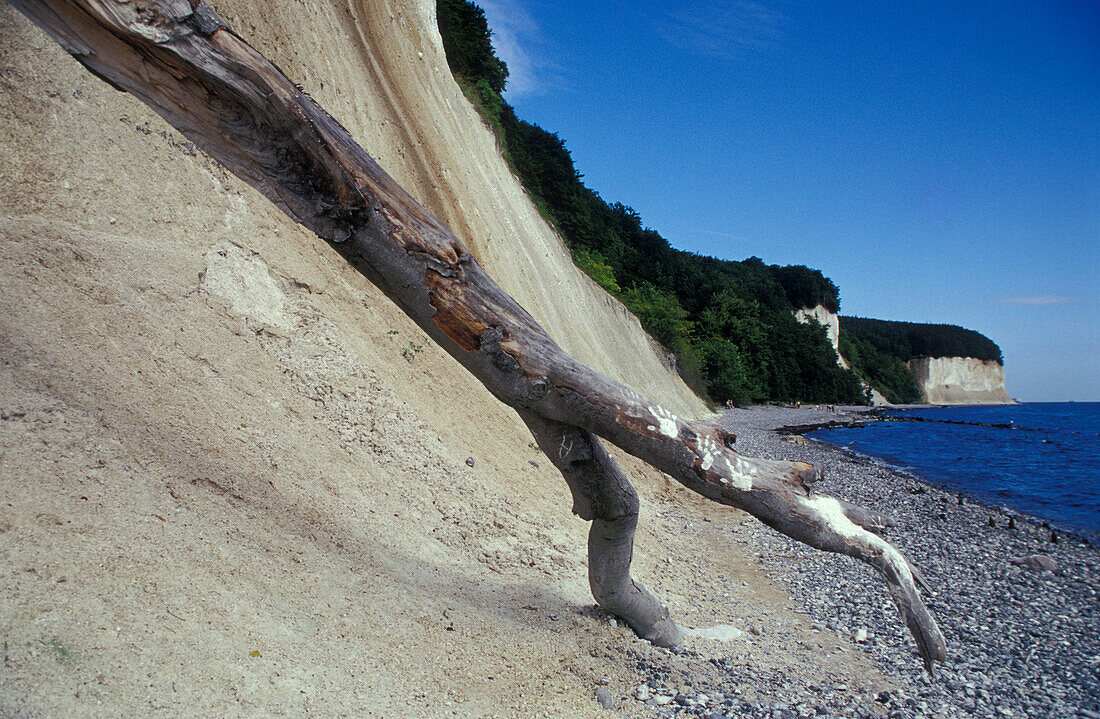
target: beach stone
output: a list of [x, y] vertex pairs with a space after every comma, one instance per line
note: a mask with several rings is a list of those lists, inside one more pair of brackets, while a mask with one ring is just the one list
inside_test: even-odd
[[[1100, 588], [1100, 552], [1040, 520], [930, 486], [925, 493], [911, 491], [923, 485], [914, 475], [858, 458], [819, 442], [797, 448], [776, 436], [774, 427], [807, 424], [807, 410], [771, 408], [728, 414], [725, 430], [738, 432], [738, 444], [749, 454], [804, 461], [831, 468], [822, 492], [843, 497], [872, 511], [894, 513], [905, 530], [898, 534], [899, 547], [937, 586], [932, 595], [936, 617], [949, 639], [949, 658], [937, 667], [938, 680], [921, 673], [912, 646], [883, 598], [881, 579], [864, 568], [830, 564], [809, 573], [799, 569], [811, 552], [754, 524], [742, 529], [742, 535], [757, 543], [746, 553], [787, 585], [806, 611], [809, 631], [823, 627], [851, 641], [861, 627], [868, 636], [857, 648], [875, 661], [894, 682], [888, 702], [875, 701], [881, 687], [833, 684], [805, 674], [785, 688], [783, 676], [736, 662], [718, 662], [719, 669], [745, 686], [769, 686], [769, 696], [789, 699], [800, 715], [804, 705], [823, 707], [818, 716], [884, 719], [888, 716], [999, 719], [1007, 708], [1014, 717], [1100, 717], [1084, 676], [1093, 676], [1100, 657], [1100, 638], [1092, 621]], [[758, 636], [744, 636], [745, 647], [766, 645], [764, 638], [787, 639], [784, 629], [755, 614], [738, 625]], [[792, 708], [776, 702], [748, 703], [739, 700], [726, 714], [761, 719]], [[1019, 561], [1046, 551], [1058, 569], [1030, 568]], [[703, 716], [714, 706], [681, 708], [674, 704], [664, 709], [685, 718]], [[722, 696], [706, 680], [695, 683], [690, 695]], [[845, 651], [828, 648], [821, 658]], [[1049, 544], [1052, 531], [1060, 542]], [[987, 528], [992, 516], [997, 528]]]
[[1024, 557], [1009, 559], [1011, 563], [1033, 572], [1054, 572], [1059, 569], [1059, 565], [1056, 560], [1048, 556], [1036, 554]]
[[644, 702], [650, 699], [652, 695], [650, 687], [646, 684], [642, 684], [635, 689], [634, 695], [637, 700]]
[[596, 690], [595, 695], [598, 703], [605, 709], [614, 709], [614, 701], [609, 691], [605, 688], [602, 687]]

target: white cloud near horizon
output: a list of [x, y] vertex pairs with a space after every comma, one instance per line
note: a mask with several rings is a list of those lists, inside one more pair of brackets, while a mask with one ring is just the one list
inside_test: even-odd
[[752, 0], [705, 0], [677, 10], [663, 13], [654, 26], [658, 36], [688, 52], [723, 59], [731, 59], [749, 52], [765, 51], [778, 46], [786, 19], [780, 12]]
[[538, 70], [540, 63], [529, 51], [530, 47], [538, 44], [540, 36], [538, 25], [518, 0], [478, 0], [484, 12], [492, 33], [492, 40], [497, 56], [507, 64], [509, 72], [506, 91], [514, 96], [535, 93], [539, 88]]
[[1036, 296], [1017, 296], [1001, 298], [997, 302], [1000, 304], [1005, 304], [1017, 306], [1030, 306], [1034, 307], [1073, 303], [1078, 302], [1080, 298], [1070, 296], [1052, 295], [1040, 295]]
[[706, 234], [724, 237], [740, 241], [744, 241], [746, 238], [741, 235], [715, 230], [701, 229], [700, 232]]

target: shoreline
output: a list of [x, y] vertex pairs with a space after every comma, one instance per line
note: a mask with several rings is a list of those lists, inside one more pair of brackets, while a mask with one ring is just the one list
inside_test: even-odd
[[[867, 422], [867, 408], [807, 409], [756, 407], [726, 411], [719, 417], [724, 429], [737, 433], [736, 451], [763, 457], [807, 461], [825, 469], [825, 477], [813, 490], [843, 498], [893, 518], [899, 525], [886, 536], [921, 569], [935, 590], [926, 599], [948, 641], [949, 655], [933, 680], [921, 672], [911, 640], [888, 599], [882, 581], [871, 571], [853, 571], [849, 559], [815, 552], [768, 530], [761, 531], [762, 565], [804, 605], [812, 620], [841, 634], [869, 637], [858, 643], [886, 673], [908, 685], [904, 695], [883, 702], [892, 716], [1002, 716], [1100, 717], [1100, 684], [1095, 667], [1100, 660], [1100, 619], [1096, 612], [1100, 587], [1100, 552], [1084, 539], [1062, 531], [1054, 542], [1046, 521], [1014, 510], [987, 505], [866, 455], [805, 437], [790, 430], [848, 421]], [[1055, 561], [1056, 570], [1036, 572], [1010, 561], [1038, 555]]]
[[[1100, 546], [1100, 532], [1090, 535], [1086, 530], [998, 502], [989, 497], [984, 497], [969, 488], [954, 486], [948, 481], [941, 481], [923, 474], [919, 470], [898, 464], [889, 459], [805, 435], [824, 429], [854, 429], [881, 422], [941, 423], [945, 424], [1010, 429], [1019, 429], [1009, 424], [904, 416], [889, 413], [896, 411], [946, 409], [964, 406], [983, 407], [988, 405], [907, 404], [884, 407], [838, 406], [835, 411], [812, 408], [793, 410], [816, 413], [817, 418], [805, 423], [775, 427], [774, 431], [781, 436], [795, 436], [850, 455], [854, 461], [869, 461], [883, 466], [898, 474], [935, 488], [1002, 515], [1015, 521], [1029, 521], [1046, 530], [1055, 531], [1069, 540]], [[769, 409], [763, 406], [750, 409]]]

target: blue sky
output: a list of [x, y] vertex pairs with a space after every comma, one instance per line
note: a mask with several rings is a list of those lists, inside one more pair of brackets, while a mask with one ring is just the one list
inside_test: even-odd
[[1100, 4], [1093, 0], [1040, 2], [744, 2], [738, 1], [565, 3], [548, 0], [482, 0], [499, 54], [512, 70], [507, 98], [520, 116], [562, 136], [587, 184], [609, 201], [627, 203], [676, 247], [733, 260], [756, 255], [773, 264], [803, 264], [820, 269], [841, 288], [842, 314], [961, 325], [988, 334], [1004, 351], [1009, 394], [1028, 401], [1100, 400]]

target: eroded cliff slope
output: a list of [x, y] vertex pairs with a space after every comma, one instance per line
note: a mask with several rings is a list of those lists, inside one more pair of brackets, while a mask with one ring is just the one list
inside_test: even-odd
[[[571, 515], [567, 489], [513, 413], [496, 401], [324, 243], [299, 228], [140, 104], [92, 77], [6, 4], [0, 8], [0, 582], [0, 631], [5, 647], [0, 683], [0, 714], [16, 716], [588, 716], [598, 711], [592, 687], [628, 691], [638, 657], [651, 650], [592, 610], [585, 568], [585, 524]], [[249, 2], [217, 1], [214, 6], [335, 114], [402, 184], [457, 231], [495, 277], [547, 326], [564, 348], [684, 415], [704, 408], [660, 362], [634, 320], [579, 272], [508, 173], [490, 136], [451, 80], [439, 46], [430, 2]], [[654, 470], [623, 460], [644, 501], [634, 569], [688, 626], [710, 625], [765, 611], [769, 625], [808, 628], [729, 536], [743, 515], [693, 499]], [[753, 665], [787, 673], [812, 661], [775, 641], [753, 649]], [[822, 653], [831, 673], [859, 676], [863, 659]]]
[[909, 365], [917, 380], [924, 401], [930, 404], [1009, 404], [1013, 403], [1005, 388], [1005, 379], [1003, 367], [995, 361], [961, 357], [926, 358], [911, 360]]

